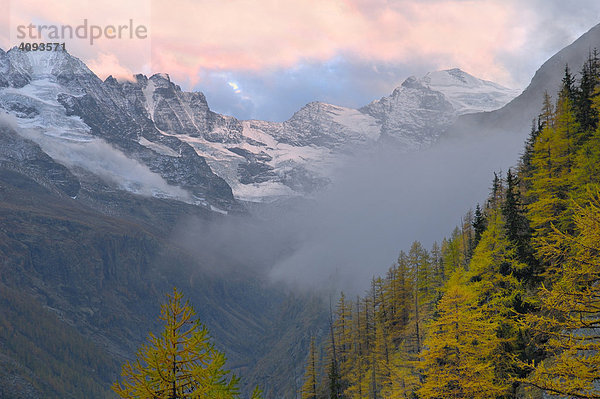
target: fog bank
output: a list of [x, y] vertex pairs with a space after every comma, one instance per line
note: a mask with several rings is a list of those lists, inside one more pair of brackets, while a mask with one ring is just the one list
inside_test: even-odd
[[418, 240], [427, 247], [449, 235], [466, 211], [485, 200], [489, 191], [494, 171], [504, 171], [517, 163], [526, 136], [509, 132], [487, 135], [476, 132], [466, 132], [460, 137], [445, 138], [432, 148], [417, 153], [403, 154], [389, 147], [357, 157], [338, 172], [333, 184], [310, 203], [303, 206], [290, 216], [284, 216], [278, 221], [296, 236], [295, 246], [290, 254], [278, 260], [269, 273], [270, 279], [302, 289], [313, 288], [358, 293], [367, 288], [373, 275], [383, 275], [396, 259], [400, 250], [408, 250], [413, 241]]

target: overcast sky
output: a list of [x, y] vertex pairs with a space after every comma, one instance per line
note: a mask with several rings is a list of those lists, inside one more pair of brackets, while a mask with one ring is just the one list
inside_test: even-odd
[[1, 47], [6, 48], [24, 41], [17, 37], [17, 26], [22, 25], [81, 25], [86, 18], [89, 25], [106, 26], [124, 24], [144, 25], [148, 32], [147, 38], [98, 39], [92, 46], [87, 39], [66, 40], [69, 51], [83, 60], [102, 78], [112, 74], [122, 78], [135, 73], [167, 72], [184, 90], [199, 90], [204, 92], [212, 109], [244, 119], [284, 120], [305, 103], [318, 100], [346, 106], [359, 107], [388, 94], [407, 77], [434, 70], [458, 67], [478, 77], [495, 81], [511, 88], [524, 88], [540, 64], [600, 21], [600, 0], [489, 0], [474, 1], [420, 0], [188, 0], [156, 1], [150, 0], [62, 1], [58, 4], [39, 0], [2, 0], [0, 6]]

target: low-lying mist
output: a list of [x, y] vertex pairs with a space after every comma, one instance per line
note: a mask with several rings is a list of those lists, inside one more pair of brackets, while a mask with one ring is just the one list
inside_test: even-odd
[[87, 140], [67, 140], [61, 137], [53, 136], [36, 129], [27, 129], [17, 128], [17, 132], [22, 136], [35, 142], [49, 155], [58, 162], [70, 168], [81, 168], [99, 177], [106, 182], [119, 188], [139, 195], [148, 196], [160, 195], [171, 198], [187, 201], [191, 200], [191, 195], [182, 188], [168, 184], [159, 174], [153, 172], [145, 165], [128, 157], [122, 152], [102, 139], [93, 137]]
[[236, 265], [254, 273], [264, 273], [272, 282], [285, 284], [295, 289], [334, 292], [360, 293], [369, 286], [372, 277], [384, 274], [397, 258], [400, 250], [408, 250], [413, 241], [418, 240], [427, 247], [449, 235], [467, 211], [487, 198], [494, 171], [505, 171], [516, 163], [526, 136], [510, 132], [485, 135], [474, 132], [467, 132], [459, 137], [447, 137], [431, 148], [413, 154], [405, 154], [390, 147], [360, 154], [337, 172], [332, 185], [311, 200], [263, 205], [260, 213], [247, 217], [230, 217], [208, 225], [191, 221], [179, 227], [175, 239], [205, 256], [209, 252], [215, 254], [215, 265], [227, 269], [222, 263], [224, 256], [228, 265]]
[[505, 170], [516, 162], [525, 138], [511, 135], [478, 136], [474, 134], [442, 141], [432, 148], [417, 153], [403, 154], [388, 148], [359, 158], [340, 172], [331, 188], [318, 197], [311, 207], [306, 208], [300, 220], [290, 223], [291, 228], [299, 228], [305, 231], [305, 239], [296, 251], [276, 264], [270, 272], [271, 278], [301, 287], [318, 287], [356, 292], [367, 288], [373, 275], [383, 275], [396, 259], [400, 250], [408, 250], [412, 242], [417, 240], [427, 247], [449, 235], [466, 211], [486, 199], [494, 171]]

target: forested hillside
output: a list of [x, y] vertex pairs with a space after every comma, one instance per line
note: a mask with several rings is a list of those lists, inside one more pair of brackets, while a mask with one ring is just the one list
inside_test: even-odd
[[329, 335], [323, 347], [311, 345], [301, 398], [541, 398], [545, 393], [577, 398], [600, 398], [600, 128], [598, 123], [600, 107], [600, 61], [595, 50], [577, 75], [573, 75], [567, 65], [560, 92], [551, 96], [546, 94], [540, 115], [535, 122], [519, 163], [514, 169], [494, 175], [490, 194], [485, 204], [466, 214], [450, 236], [428, 250], [418, 242], [413, 243], [408, 253], [402, 252], [386, 275], [372, 280], [371, 288], [363, 297], [349, 298], [342, 293], [332, 313]]

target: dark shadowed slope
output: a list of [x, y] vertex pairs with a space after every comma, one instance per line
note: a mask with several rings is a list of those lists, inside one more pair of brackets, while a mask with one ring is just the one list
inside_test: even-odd
[[196, 220], [200, 229], [225, 216], [201, 208], [175, 201], [139, 196], [80, 181], [65, 168], [51, 159], [34, 143], [18, 135], [7, 126], [0, 126], [0, 398], [92, 398], [111, 397], [109, 387], [119, 374], [121, 362], [132, 357], [150, 330], [156, 331], [160, 303], [174, 285], [185, 292], [214, 337], [216, 345], [227, 353], [229, 366], [242, 377], [244, 383], [259, 383], [273, 396], [294, 391], [293, 375], [300, 373], [309, 332], [324, 324], [322, 308], [303, 297], [292, 297], [262, 280], [253, 270], [233, 261], [221, 248], [207, 248], [201, 253], [192, 253], [171, 238], [171, 232], [180, 220]]

